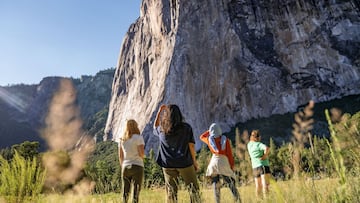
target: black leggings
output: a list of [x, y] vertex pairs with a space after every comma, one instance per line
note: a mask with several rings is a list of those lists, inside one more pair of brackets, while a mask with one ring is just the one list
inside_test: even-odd
[[[215, 198], [217, 203], [220, 203], [220, 190], [222, 186], [223, 185], [227, 185], [230, 189], [236, 202], [241, 202], [240, 197], [240, 195], [236, 187], [235, 183], [235, 179], [231, 177], [223, 175], [217, 175], [213, 177], [212, 178], [212, 184], [214, 191]], [[221, 184], [220, 182], [220, 178], [222, 178], [224, 182], [224, 184]]]

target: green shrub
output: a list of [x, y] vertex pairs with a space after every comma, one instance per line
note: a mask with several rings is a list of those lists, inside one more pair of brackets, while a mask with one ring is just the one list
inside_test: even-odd
[[149, 156], [145, 157], [144, 162], [144, 173], [145, 173], [144, 178], [145, 182], [144, 185], [146, 188], [155, 187], [153, 186], [158, 187], [164, 184], [164, 178], [163, 174], [162, 169], [156, 162], [155, 159], [155, 155], [153, 149], [151, 149], [149, 153]]
[[25, 158], [26, 159], [31, 159], [34, 157], [39, 155], [39, 154], [38, 150], [40, 145], [39, 142], [33, 141], [35, 142], [25, 141], [24, 142], [20, 144], [16, 144], [11, 147], [11, 151], [17, 151], [19, 155]]
[[4, 197], [9, 202], [22, 202], [26, 198], [33, 198], [37, 196], [41, 193], [44, 184], [45, 176], [45, 172], [38, 163], [35, 156], [32, 160], [26, 159], [20, 155], [15, 151], [14, 158], [10, 161], [8, 161], [1, 156], [0, 157], [0, 166], [1, 164], [0, 173], [0, 196]]
[[94, 181], [95, 181], [95, 187], [94, 192], [98, 194], [102, 194], [112, 192], [121, 192], [121, 169], [120, 164], [118, 158], [118, 150], [117, 143], [112, 141], [101, 142], [97, 143], [94, 152], [90, 156], [88, 160], [84, 169], [85, 175], [87, 177]]

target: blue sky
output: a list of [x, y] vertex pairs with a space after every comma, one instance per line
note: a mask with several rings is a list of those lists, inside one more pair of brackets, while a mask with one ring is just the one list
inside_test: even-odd
[[0, 0], [0, 86], [19, 84], [38, 84], [42, 78], [49, 76], [61, 76], [78, 78], [82, 75], [94, 75], [101, 70], [116, 66], [117, 59], [119, 54], [122, 41], [131, 23], [135, 22], [140, 13], [141, 0]]

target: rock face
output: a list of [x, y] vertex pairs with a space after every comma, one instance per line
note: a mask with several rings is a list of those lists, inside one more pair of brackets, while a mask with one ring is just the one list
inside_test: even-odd
[[273, 0], [269, 1], [257, 0], [231, 0], [167, 1], [143, 0], [140, 17], [129, 29], [123, 42], [113, 84], [109, 114], [104, 139], [116, 139], [122, 131], [124, 121], [129, 118], [134, 118], [138, 122], [146, 141], [146, 150], [156, 147], [157, 139], [152, 137], [152, 125], [158, 106], [163, 103], [173, 103], [178, 104], [183, 113], [186, 121], [192, 125], [196, 137], [213, 122], [219, 122], [225, 132], [237, 123], [246, 121], [252, 118], [267, 117], [271, 115], [295, 111], [298, 106], [306, 103], [310, 100], [317, 102], [330, 100], [348, 95], [360, 93], [360, 4], [357, 0], [339, 1], [331, 1], [291, 0], [287, 1]]
[[111, 86], [114, 75], [114, 69], [109, 69], [102, 71], [98, 72], [95, 76], [83, 76], [79, 79], [74, 81], [76, 88], [78, 94], [77, 99], [78, 104], [81, 110], [81, 116], [84, 118], [88, 118], [104, 108], [109, 105], [110, 100], [111, 96]]
[[[44, 124], [44, 120], [48, 112], [49, 103], [59, 87], [60, 81], [65, 78], [59, 77], [46, 77], [38, 85], [16, 85], [4, 87], [0, 87], [0, 116], [1, 120], [0, 129], [0, 148], [9, 147], [14, 144], [18, 144], [24, 141], [40, 141], [42, 145], [45, 144], [39, 135], [38, 130], [42, 128]], [[115, 69], [109, 69], [107, 70], [101, 71], [94, 76], [83, 76], [79, 79], [72, 79], [77, 92], [77, 103], [79, 107], [81, 116], [84, 122], [97, 112], [101, 110], [109, 104], [111, 92], [111, 86]], [[43, 145], [42, 149], [46, 148]]]

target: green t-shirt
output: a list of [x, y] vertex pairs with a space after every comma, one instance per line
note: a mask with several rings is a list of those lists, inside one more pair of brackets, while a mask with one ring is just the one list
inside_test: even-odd
[[250, 141], [247, 145], [248, 151], [251, 159], [252, 167], [252, 168], [256, 168], [262, 166], [269, 166], [269, 159], [261, 160], [260, 159], [263, 155], [267, 146], [264, 144], [260, 142]]

